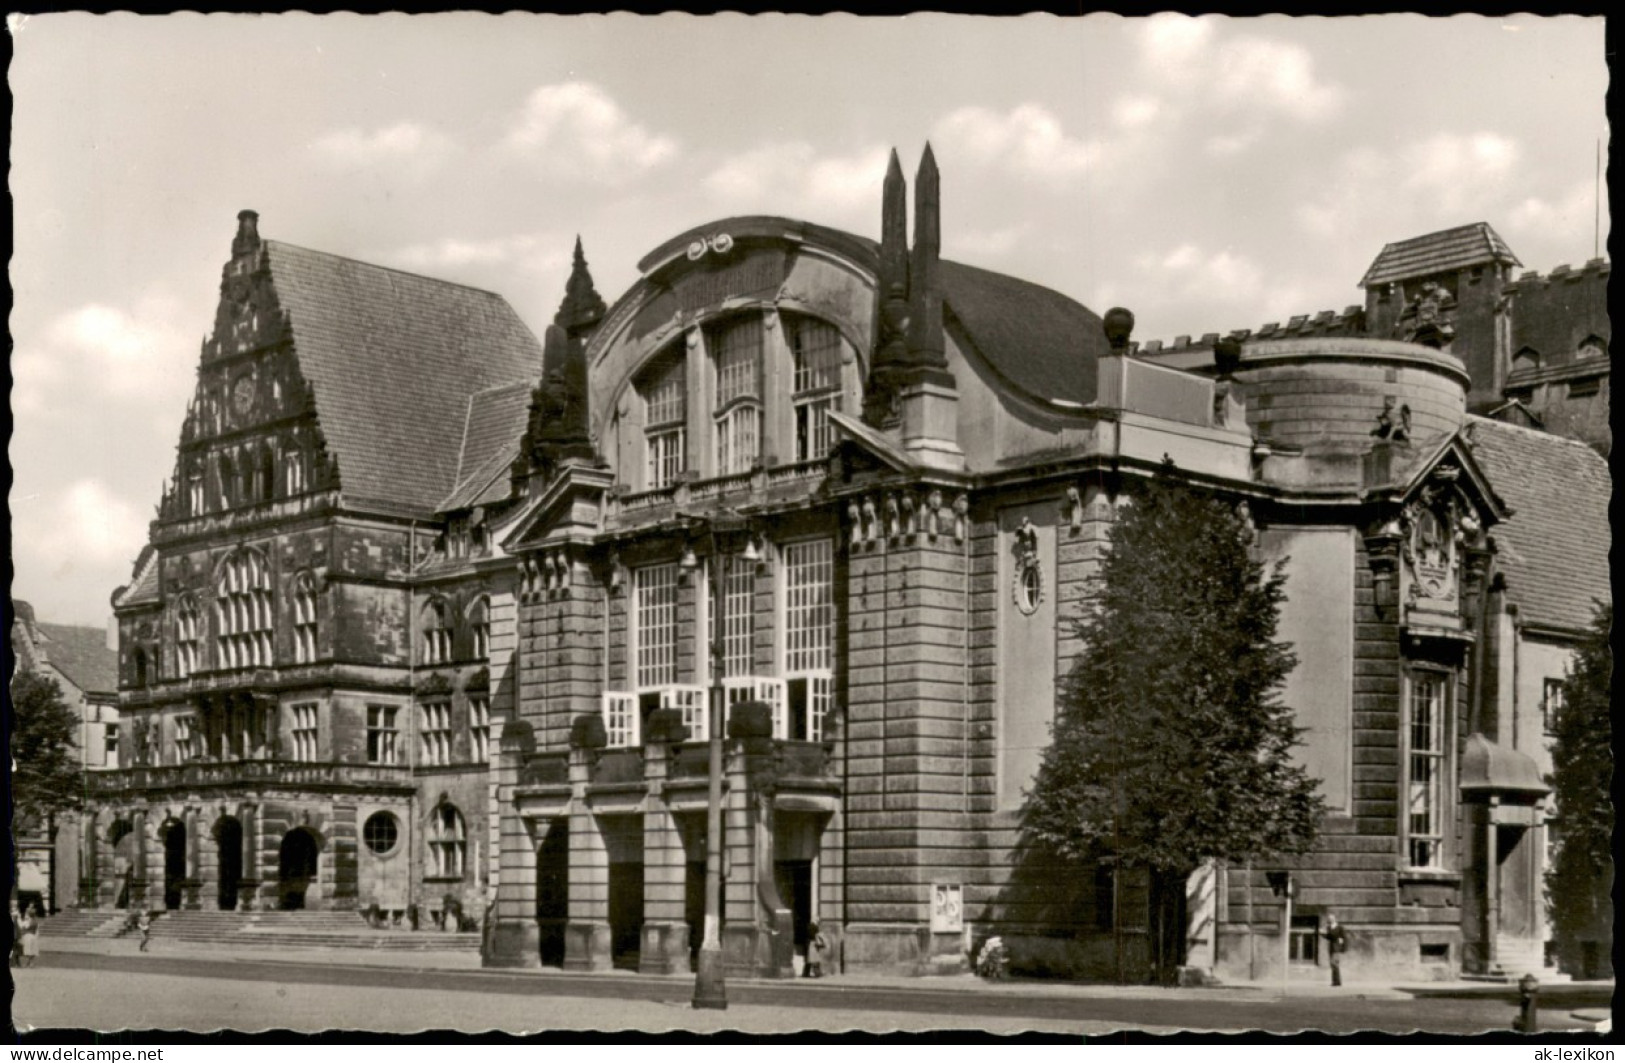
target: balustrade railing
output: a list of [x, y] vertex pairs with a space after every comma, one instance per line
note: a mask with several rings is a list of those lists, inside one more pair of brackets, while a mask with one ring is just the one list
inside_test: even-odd
[[409, 767], [387, 765], [303, 762], [280, 760], [246, 760], [223, 762], [201, 761], [175, 765], [130, 768], [86, 773], [86, 788], [96, 794], [198, 787], [215, 787], [267, 782], [296, 786], [331, 786], [364, 788], [384, 786], [410, 786], [411, 774]]

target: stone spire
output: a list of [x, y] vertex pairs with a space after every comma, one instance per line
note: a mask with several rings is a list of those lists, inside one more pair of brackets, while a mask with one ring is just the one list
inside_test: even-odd
[[879, 306], [876, 342], [863, 415], [872, 424], [881, 427], [892, 417], [896, 385], [894, 378], [906, 363], [908, 355], [909, 298], [909, 252], [907, 226], [907, 190], [897, 153], [892, 149], [883, 186], [881, 241], [877, 279]]
[[582, 242], [578, 234], [574, 247], [572, 269], [566, 285], [566, 292], [553, 322], [565, 330], [573, 342], [583, 342], [595, 326], [603, 320], [607, 311], [606, 304], [595, 288], [584, 254]]
[[927, 143], [917, 172], [915, 184], [914, 235], [910, 276], [910, 299], [908, 361], [910, 365], [937, 368], [947, 368], [943, 327], [943, 299], [940, 272], [940, 176], [931, 146]]
[[234, 258], [253, 254], [258, 251], [261, 241], [257, 228], [258, 215], [256, 211], [245, 209], [238, 213], [238, 230], [232, 244], [232, 254]]

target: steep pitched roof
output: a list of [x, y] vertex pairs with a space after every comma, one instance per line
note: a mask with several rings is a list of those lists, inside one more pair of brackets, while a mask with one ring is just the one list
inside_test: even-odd
[[1445, 271], [1492, 262], [1514, 265], [1522, 265], [1502, 238], [1486, 223], [1481, 222], [1437, 232], [1385, 245], [1360, 282], [1362, 287], [1369, 287], [1407, 278], [1426, 276]]
[[39, 643], [36, 648], [50, 665], [86, 694], [112, 694], [117, 692], [117, 652], [106, 648], [107, 631], [94, 627], [37, 622], [33, 625], [39, 636]]
[[313, 387], [318, 415], [329, 448], [338, 458], [340, 480], [346, 500], [408, 510], [433, 510], [451, 491], [458, 477], [469, 396], [495, 386], [535, 381], [541, 370], [541, 345], [504, 299], [496, 294], [274, 241], [264, 242], [280, 306], [288, 311], [301, 371]]
[[1607, 462], [1587, 445], [1544, 432], [1473, 415], [1467, 419], [1473, 454], [1499, 494], [1513, 509], [1512, 515], [1490, 531], [1498, 547], [1497, 564], [1506, 575], [1509, 593], [1524, 621], [1537, 625], [1578, 631], [1591, 624], [1595, 600], [1608, 601], [1611, 597], [1608, 560], [1611, 532], [1607, 513], [1612, 481]]
[[465, 430], [456, 487], [438, 508], [444, 512], [493, 501], [493, 485], [499, 488], [501, 498], [507, 495], [507, 472], [527, 425], [532, 384], [520, 382], [478, 392], [468, 398]]

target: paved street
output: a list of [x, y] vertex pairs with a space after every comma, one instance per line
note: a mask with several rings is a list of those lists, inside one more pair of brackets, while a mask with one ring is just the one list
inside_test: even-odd
[[[63, 951], [45, 956], [37, 968], [18, 972], [14, 1013], [19, 1029], [59, 1027], [214, 1031], [363, 1029], [397, 1034], [429, 1030], [532, 1032], [551, 1029], [594, 1030], [793, 1032], [972, 1030], [1100, 1035], [1119, 1030], [1298, 1030], [1469, 1033], [1507, 1030], [1513, 1010], [1502, 1000], [1416, 998], [1386, 990], [1281, 997], [1255, 988], [1171, 990], [1006, 983], [995, 987], [976, 982], [880, 984], [832, 978], [818, 984], [735, 981], [729, 985], [730, 1008], [724, 1013], [695, 1012], [688, 1005], [691, 981], [681, 978], [334, 965], [282, 958], [152, 955]], [[1541, 1015], [1544, 1030], [1579, 1029], [1567, 1012], [1553, 1009]]]

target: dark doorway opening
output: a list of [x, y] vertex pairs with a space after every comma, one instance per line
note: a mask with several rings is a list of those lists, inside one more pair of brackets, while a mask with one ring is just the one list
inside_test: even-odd
[[791, 907], [794, 949], [796, 955], [805, 958], [807, 945], [810, 936], [808, 928], [812, 920], [813, 869], [811, 860], [789, 860], [777, 862], [775, 866], [776, 885], [781, 899]]
[[691, 861], [686, 864], [685, 887], [685, 918], [688, 928], [688, 937], [690, 972], [697, 970], [697, 958], [703, 940], [705, 905], [705, 863], [701, 861]]
[[608, 870], [608, 912], [611, 934], [611, 957], [614, 967], [636, 970], [640, 961], [644, 898], [644, 867], [642, 863], [621, 862], [610, 864]]
[[279, 907], [284, 910], [296, 910], [305, 908], [307, 892], [311, 881], [316, 877], [318, 847], [314, 836], [305, 828], [296, 828], [285, 835], [281, 843], [279, 855]]
[[163, 835], [164, 857], [164, 907], [169, 910], [180, 909], [182, 901], [182, 883], [186, 880], [187, 846], [186, 830], [184, 824], [173, 820], [165, 829]]
[[243, 830], [241, 822], [231, 815], [219, 819], [216, 830], [218, 863], [218, 906], [220, 910], [232, 911], [237, 908], [239, 887], [242, 879], [243, 861]]
[[139, 861], [139, 840], [131, 824], [125, 820], [118, 820], [110, 828], [108, 837], [113, 849], [113, 874], [116, 885], [115, 908], [128, 909], [130, 902], [131, 883], [137, 876], [137, 868]]
[[537, 856], [537, 899], [536, 916], [538, 924], [541, 965], [562, 967], [565, 959], [565, 932], [568, 916], [569, 833], [567, 817], [558, 817], [551, 820]]

